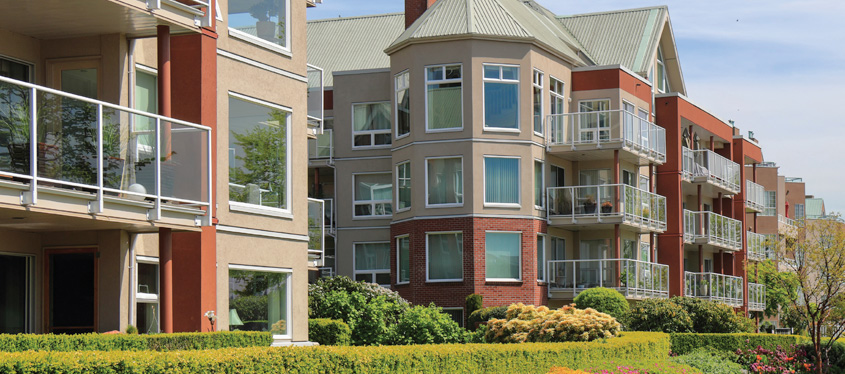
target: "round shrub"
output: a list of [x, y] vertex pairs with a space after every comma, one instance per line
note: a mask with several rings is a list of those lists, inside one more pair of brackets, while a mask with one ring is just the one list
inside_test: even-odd
[[401, 315], [397, 324], [393, 326], [391, 333], [391, 344], [437, 344], [460, 343], [465, 342], [465, 330], [460, 327], [448, 314], [442, 312], [442, 309], [432, 304], [429, 306], [416, 306], [407, 310]]
[[685, 310], [692, 320], [694, 333], [730, 333], [753, 332], [753, 323], [747, 318], [734, 312], [733, 308], [723, 303], [714, 302], [691, 297], [672, 297], [671, 301], [680, 306]]
[[582, 309], [592, 308], [599, 312], [608, 314], [618, 319], [626, 316], [630, 308], [628, 302], [622, 294], [615, 290], [607, 288], [598, 287], [596, 288], [591, 288], [582, 292], [574, 299], [574, 303], [577, 308]]
[[493, 319], [488, 322], [485, 340], [490, 343], [554, 342], [588, 341], [611, 338], [617, 336], [621, 333], [621, 326], [614, 318], [607, 314], [598, 312], [593, 309], [581, 310], [568, 305], [554, 311], [544, 306], [537, 307], [518, 303], [510, 306], [507, 311], [507, 319]]
[[323, 304], [331, 291], [339, 291], [352, 294], [358, 294], [362, 296], [366, 302], [380, 296], [384, 296], [386, 301], [399, 305], [403, 310], [409, 307], [410, 303], [395, 292], [375, 284], [355, 281], [348, 277], [344, 276], [337, 276], [333, 277], [321, 278], [314, 284], [309, 284], [309, 317], [314, 318], [322, 318], [321, 314], [325, 309]]
[[628, 328], [634, 331], [653, 331], [669, 333], [684, 332], [692, 332], [693, 323], [688, 313], [680, 306], [667, 299], [651, 298], [639, 302], [632, 307], [627, 318]]
[[480, 309], [475, 311], [471, 313], [468, 319], [468, 326], [472, 327], [478, 324], [485, 323], [489, 320], [493, 318], [498, 319], [502, 319], [506, 318], [507, 306], [497, 306], [493, 307], [489, 307]]
[[316, 342], [322, 345], [328, 345], [343, 346], [351, 344], [351, 330], [347, 324], [340, 320], [324, 319], [309, 319], [309, 340]]

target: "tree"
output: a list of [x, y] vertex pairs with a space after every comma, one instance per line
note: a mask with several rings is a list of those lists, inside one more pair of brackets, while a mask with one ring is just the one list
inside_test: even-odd
[[[828, 219], [801, 221], [796, 223], [796, 228], [777, 247], [778, 259], [782, 260], [780, 265], [793, 272], [796, 276], [802, 293], [789, 301], [806, 322], [815, 353], [817, 373], [823, 373], [827, 355], [832, 346], [845, 330], [845, 325], [840, 307], [845, 301], [845, 229], [837, 214]], [[830, 338], [822, 342], [822, 326], [827, 329], [826, 334]], [[786, 286], [785, 282], [781, 281], [781, 285]]]
[[756, 283], [764, 284], [766, 288], [766, 306], [764, 312], [766, 316], [770, 317], [777, 316], [780, 311], [785, 311], [790, 304], [790, 301], [796, 299], [798, 294], [798, 279], [795, 273], [786, 271], [779, 271], [777, 262], [770, 259], [759, 263], [756, 267]]

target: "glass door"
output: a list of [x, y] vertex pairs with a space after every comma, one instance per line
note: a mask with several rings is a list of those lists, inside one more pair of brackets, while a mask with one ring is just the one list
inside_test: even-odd
[[33, 257], [17, 255], [0, 255], [0, 334], [10, 334], [33, 333], [33, 306], [32, 297], [34, 288], [32, 275], [33, 271]]
[[97, 328], [98, 313], [97, 308], [98, 287], [97, 256], [96, 249], [58, 249], [46, 251], [47, 287], [45, 306], [47, 317], [46, 332], [67, 334], [96, 332]]

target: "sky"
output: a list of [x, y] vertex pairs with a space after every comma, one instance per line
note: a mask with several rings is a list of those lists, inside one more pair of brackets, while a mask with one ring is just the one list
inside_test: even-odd
[[[752, 131], [762, 147], [765, 161], [777, 162], [783, 176], [804, 178], [807, 194], [823, 197], [828, 212], [845, 212], [845, 158], [841, 158], [845, 147], [845, 50], [845, 1], [831, 0], [767, 0], [650, 1], [628, 0], [536, 0], [555, 14], [565, 15], [660, 5], [668, 5], [688, 98], [724, 120], [732, 120], [745, 133]], [[322, 4], [308, 10], [308, 19], [318, 19], [404, 11], [404, 0], [323, 0]]]

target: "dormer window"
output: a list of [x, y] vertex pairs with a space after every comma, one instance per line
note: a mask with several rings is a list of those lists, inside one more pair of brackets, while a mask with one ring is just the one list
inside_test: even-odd
[[659, 46], [657, 51], [656, 72], [656, 83], [658, 91], [662, 93], [669, 91], [670, 87], [669, 88], [668, 76], [666, 70], [663, 52], [662, 51], [662, 47]]

